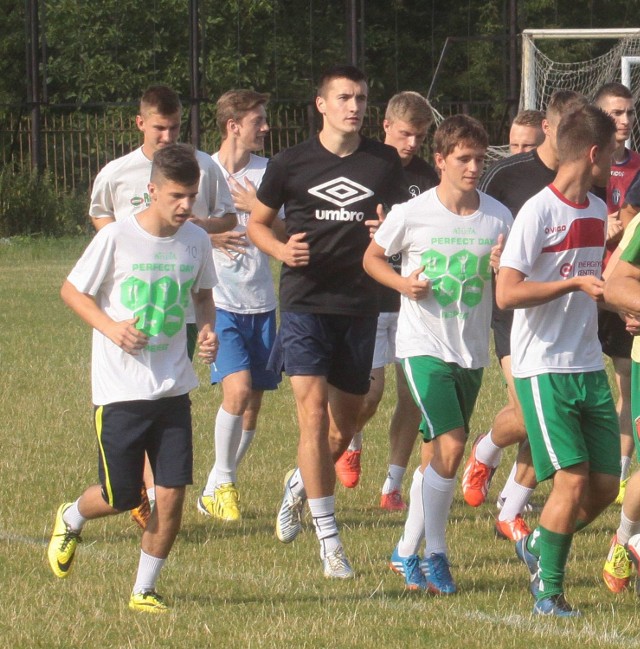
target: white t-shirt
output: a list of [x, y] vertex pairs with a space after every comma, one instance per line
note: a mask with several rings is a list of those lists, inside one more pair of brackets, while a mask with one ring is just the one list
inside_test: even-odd
[[[93, 218], [110, 217], [120, 220], [145, 209], [151, 204], [148, 192], [152, 161], [146, 157], [141, 147], [128, 154], [110, 162], [99, 172], [95, 179], [92, 191], [89, 213]], [[201, 151], [195, 151], [200, 170], [200, 181], [198, 194], [193, 209], [193, 215], [202, 218], [220, 217], [227, 213], [235, 213], [235, 208], [226, 182], [217, 165], [213, 164], [210, 156]]]
[[417, 301], [402, 295], [396, 342], [396, 355], [400, 358], [428, 355], [472, 369], [488, 366], [489, 360], [489, 337], [492, 302], [492, 270], [489, 264], [490, 253], [500, 234], [507, 235], [513, 219], [508, 209], [493, 198], [479, 192], [479, 208], [474, 214], [462, 217], [448, 210], [438, 198], [436, 187], [405, 203], [394, 206], [374, 236], [375, 241], [385, 250], [386, 256], [402, 253], [401, 274], [406, 277], [421, 266], [425, 266], [424, 276], [432, 282], [427, 298]]
[[[607, 211], [605, 203], [589, 192], [585, 204], [579, 205], [568, 201], [551, 184], [527, 201], [519, 212], [501, 258], [501, 267], [510, 267], [523, 273], [528, 281], [545, 282], [561, 280], [581, 275], [594, 275], [601, 278], [606, 231]], [[544, 304], [515, 310], [511, 334], [512, 376], [522, 378], [547, 373], [570, 373], [603, 370], [602, 350], [597, 335], [597, 304], [582, 291], [575, 291]]]
[[98, 306], [116, 322], [140, 316], [137, 327], [150, 336], [148, 346], [136, 356], [127, 353], [94, 328], [92, 351], [92, 381], [93, 403], [97, 405], [134, 400], [151, 400], [184, 394], [198, 385], [197, 378], [186, 353], [186, 311], [192, 304], [191, 291], [212, 288], [216, 283], [215, 269], [212, 262], [208, 235], [198, 226], [187, 222], [171, 237], [161, 238], [150, 235], [138, 224], [136, 216], [103, 227], [96, 235], [67, 278], [79, 291], [93, 296]]
[[[245, 314], [262, 313], [275, 309], [277, 304], [269, 261], [269, 257], [259, 250], [250, 240], [244, 254], [237, 254], [233, 260], [214, 247], [213, 257], [219, 282], [214, 290], [216, 306], [232, 312]], [[248, 179], [256, 188], [260, 185], [268, 160], [262, 157], [251, 154], [249, 163], [242, 170], [230, 175], [220, 162], [218, 152], [211, 156], [227, 182], [232, 178], [244, 187]], [[234, 230], [245, 234], [249, 213], [238, 211], [237, 216], [238, 223]]]

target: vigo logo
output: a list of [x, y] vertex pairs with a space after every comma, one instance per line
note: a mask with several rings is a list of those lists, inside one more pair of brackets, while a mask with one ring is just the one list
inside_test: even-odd
[[[312, 188], [308, 190], [309, 193], [325, 200], [339, 207], [343, 207], [367, 198], [374, 194], [371, 190], [355, 182], [344, 177], [340, 177]], [[348, 219], [339, 219], [343, 221]]]
[[566, 225], [559, 225], [555, 226], [545, 227], [544, 231], [547, 234], [558, 232], [562, 232], [566, 231], [567, 227]]

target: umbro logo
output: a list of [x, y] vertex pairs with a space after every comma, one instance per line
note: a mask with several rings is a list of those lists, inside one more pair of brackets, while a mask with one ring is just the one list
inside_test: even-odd
[[339, 207], [344, 207], [358, 201], [366, 199], [373, 195], [373, 191], [356, 182], [344, 177], [340, 177], [321, 184], [308, 190], [310, 194], [323, 199]]

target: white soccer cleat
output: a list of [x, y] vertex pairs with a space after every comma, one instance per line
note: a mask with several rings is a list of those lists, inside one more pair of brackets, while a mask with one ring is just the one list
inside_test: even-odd
[[283, 500], [278, 513], [276, 523], [276, 534], [278, 539], [284, 543], [290, 543], [295, 539], [302, 529], [302, 514], [304, 505], [306, 498], [297, 497], [293, 493], [289, 485], [290, 480], [296, 470], [294, 468], [285, 475]]
[[338, 547], [336, 550], [328, 554], [323, 558], [324, 576], [328, 578], [347, 579], [354, 577], [354, 572], [346, 556], [342, 547]]

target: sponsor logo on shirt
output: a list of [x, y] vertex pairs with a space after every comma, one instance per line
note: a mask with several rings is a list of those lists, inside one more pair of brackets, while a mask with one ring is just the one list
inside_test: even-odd
[[416, 185], [412, 185], [409, 187], [409, 191], [412, 197], [415, 197], [421, 194], [420, 188]]
[[356, 182], [344, 177], [339, 177], [330, 181], [321, 184], [308, 190], [309, 193], [341, 208], [342, 209], [322, 209], [314, 211], [317, 220], [327, 220], [349, 222], [355, 221], [359, 222], [364, 220], [364, 212], [343, 209], [347, 206], [373, 196], [373, 191]]

